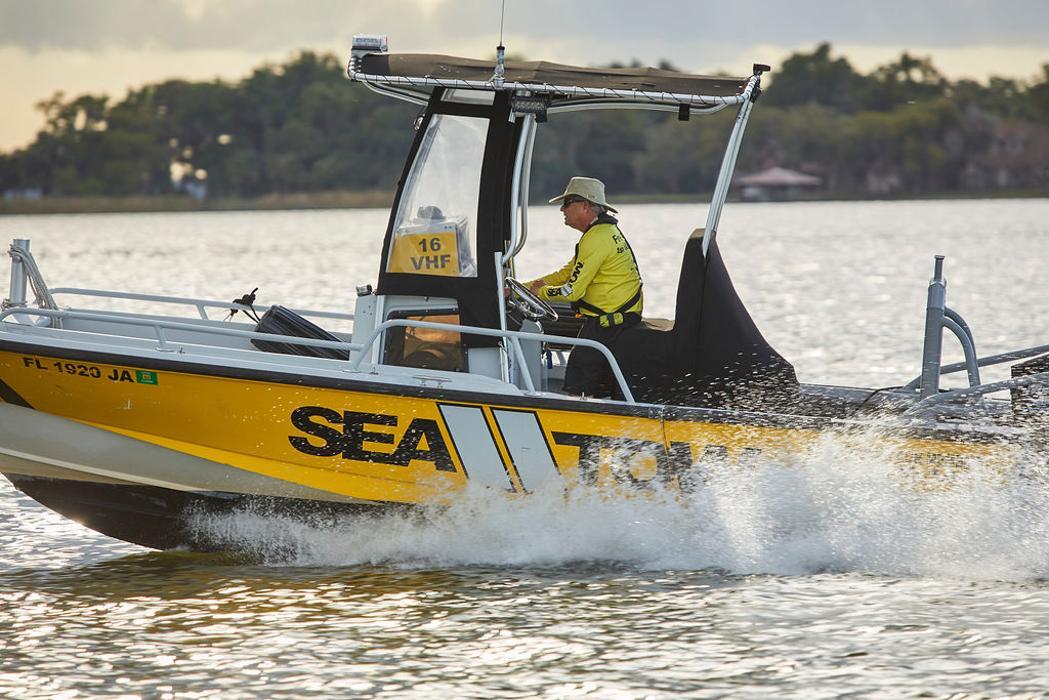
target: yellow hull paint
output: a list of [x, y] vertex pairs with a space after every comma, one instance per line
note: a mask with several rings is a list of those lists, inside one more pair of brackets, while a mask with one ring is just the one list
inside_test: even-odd
[[[799, 458], [820, 434], [819, 430], [680, 420], [602, 413], [597, 405], [566, 411], [564, 403], [536, 401], [534, 406], [455, 401], [168, 371], [55, 358], [42, 355], [0, 352], [0, 379], [32, 408], [243, 470], [358, 499], [383, 502], [436, 503], [463, 489], [471, 478], [518, 494], [535, 488], [548, 478], [563, 479], [568, 486], [583, 484], [634, 490], [660, 483], [675, 489], [696, 478], [694, 465], [720, 461], [743, 464], [761, 454], [787, 460]], [[892, 440], [901, 462], [930, 470], [959, 465], [968, 457], [988, 457], [1002, 450], [989, 444], [898, 438]]]

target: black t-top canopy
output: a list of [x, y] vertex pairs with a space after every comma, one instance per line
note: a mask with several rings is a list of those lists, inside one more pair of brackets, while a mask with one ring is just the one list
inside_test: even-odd
[[[652, 68], [601, 68], [572, 66], [543, 61], [506, 61], [504, 81], [544, 85], [570, 86], [584, 88], [628, 90], [728, 97], [740, 94], [746, 85], [748, 78], [699, 76], [679, 72]], [[450, 80], [488, 81], [492, 78], [495, 62], [433, 54], [375, 54], [362, 55], [358, 68], [361, 73], [385, 77], [430, 78]]]

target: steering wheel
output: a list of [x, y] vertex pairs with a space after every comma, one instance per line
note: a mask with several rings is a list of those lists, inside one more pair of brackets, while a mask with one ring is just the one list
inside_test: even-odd
[[557, 322], [559, 315], [550, 304], [536, 296], [524, 285], [512, 277], [505, 277], [505, 285], [510, 291], [510, 295], [507, 300], [507, 306], [516, 311], [526, 318], [535, 321], [548, 320]]

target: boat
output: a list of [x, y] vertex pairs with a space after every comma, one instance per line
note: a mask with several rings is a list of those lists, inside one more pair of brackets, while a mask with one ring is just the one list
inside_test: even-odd
[[[703, 488], [704, 471], [717, 464], [744, 464], [760, 455], [799, 454], [828, 432], [862, 442], [874, 424], [902, 468], [932, 473], [964, 469], [973, 457], [1008, 464], [1049, 418], [1049, 344], [979, 358], [970, 326], [947, 303], [942, 257], [936, 258], [928, 293], [923, 359], [918, 376], [891, 389], [873, 389], [800, 383], [791, 364], [765, 340], [737, 294], [718, 248], [717, 233], [748, 119], [761, 94], [765, 64], [740, 77], [707, 77], [650, 68], [599, 69], [537, 62], [484, 61], [436, 55], [390, 53], [385, 37], [355, 36], [347, 71], [352, 86], [416, 104], [422, 109], [385, 232], [377, 283], [358, 286], [352, 311], [313, 311], [281, 305], [256, 306], [253, 293], [233, 301], [49, 286], [25, 239], [12, 242], [10, 292], [0, 311], [0, 469], [17, 489], [50, 509], [110, 537], [157, 549], [215, 550], [228, 546], [194, 524], [201, 515], [260, 512], [289, 518], [443, 508], [469, 488], [482, 488], [514, 500], [593, 488], [618, 499], [660, 490], [684, 494]], [[587, 110], [669, 111], [684, 122], [731, 108], [735, 114], [704, 226], [687, 231], [674, 319], [645, 319], [613, 349], [577, 336], [579, 321], [570, 309], [547, 305], [515, 279], [515, 258], [528, 242], [530, 165], [535, 137], [546, 122]], [[602, 353], [618, 390], [603, 398], [568, 395], [562, 389], [566, 358], [581, 346]], [[97, 300], [142, 300], [171, 311], [143, 313], [98, 309]], [[965, 362], [942, 363], [944, 335], [958, 339]], [[982, 367], [1010, 363], [1009, 380], [981, 382]], [[941, 376], [965, 371], [968, 385], [944, 390]], [[353, 326], [343, 333], [323, 328], [335, 319]]]

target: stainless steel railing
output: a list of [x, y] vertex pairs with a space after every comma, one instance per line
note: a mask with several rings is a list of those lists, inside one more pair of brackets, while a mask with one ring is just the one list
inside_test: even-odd
[[[538, 393], [529, 372], [521, 340], [547, 341], [551, 337], [544, 334], [403, 319], [390, 319], [377, 326], [363, 343], [324, 340], [281, 335], [158, 319], [129, 317], [81, 311], [18, 307], [0, 311], [0, 322], [11, 315], [32, 315], [60, 319], [74, 319], [151, 328], [158, 342], [157, 351], [175, 353], [178, 349], [166, 331], [178, 331], [282, 342], [304, 346], [333, 348], [347, 351], [352, 370], [358, 372], [372, 347], [385, 331], [397, 327], [414, 327], [476, 335], [505, 338], [521, 368], [521, 374], [527, 393]], [[581, 338], [557, 337], [558, 342], [567, 345], [591, 348], [601, 353], [608, 362], [626, 402], [636, 403], [620, 367], [609, 349], [599, 342]], [[355, 359], [351, 356], [354, 352], [358, 353]]]
[[[60, 294], [163, 303], [178, 305], [195, 306], [202, 320], [210, 320], [205, 309], [212, 308], [245, 310], [249, 308], [238, 303], [196, 298], [134, 293], [105, 290], [64, 287], [51, 289], [52, 296]], [[338, 312], [296, 309], [288, 308], [299, 315], [348, 320], [354, 320], [354, 314]], [[257, 306], [253, 308], [258, 312], [265, 312], [270, 306]]]

